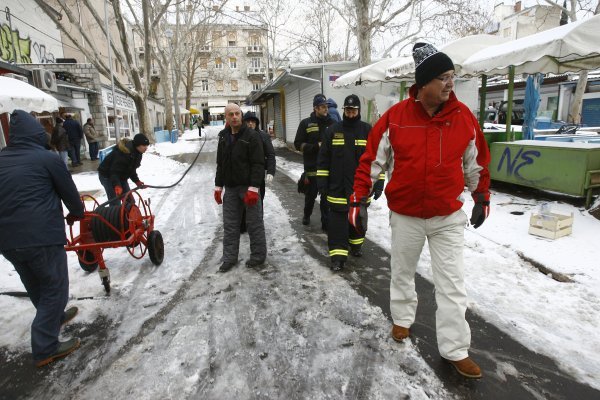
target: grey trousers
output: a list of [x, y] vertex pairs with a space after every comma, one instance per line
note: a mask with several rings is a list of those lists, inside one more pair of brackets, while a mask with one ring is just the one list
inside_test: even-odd
[[239, 253], [240, 231], [240, 227], [243, 210], [246, 209], [246, 219], [247, 229], [250, 241], [250, 260], [263, 262], [266, 257], [266, 242], [263, 217], [262, 201], [259, 196], [257, 204], [253, 206], [248, 206], [242, 201], [247, 191], [247, 186], [235, 186], [233, 187], [225, 187], [223, 198], [223, 223], [224, 227], [223, 250], [223, 263], [237, 263]]

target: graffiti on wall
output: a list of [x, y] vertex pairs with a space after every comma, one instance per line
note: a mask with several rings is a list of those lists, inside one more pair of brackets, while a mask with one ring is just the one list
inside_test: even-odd
[[500, 160], [497, 166], [497, 171], [500, 172], [506, 160], [506, 173], [509, 178], [514, 175], [517, 179], [526, 180], [520, 173], [520, 169], [535, 162], [535, 159], [539, 158], [541, 155], [540, 151], [534, 150], [525, 151], [522, 146], [513, 158], [511, 154], [511, 148], [507, 146], [504, 151]]
[[32, 40], [28, 37], [21, 37], [17, 28], [11, 31], [8, 24], [5, 23], [0, 26], [0, 59], [5, 62], [28, 63], [55, 63], [55, 56], [47, 50], [45, 45]]

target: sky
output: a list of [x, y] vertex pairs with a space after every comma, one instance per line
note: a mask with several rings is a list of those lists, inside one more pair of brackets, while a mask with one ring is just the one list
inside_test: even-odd
[[[109, 323], [108, 337], [86, 337], [81, 349], [57, 364], [50, 373], [46, 386], [32, 394], [53, 398], [169, 398], [189, 396], [199, 398], [273, 398], [301, 393], [308, 398], [324, 398], [342, 395], [382, 400], [403, 393], [412, 399], [453, 398], [410, 341], [398, 346], [389, 337], [390, 322], [379, 307], [374, 306], [345, 280], [306, 252], [302, 240], [293, 229], [290, 213], [276, 187], [268, 187], [265, 214], [268, 253], [267, 266], [258, 272], [242, 267], [249, 254], [248, 235], [241, 236], [240, 266], [225, 274], [217, 274], [222, 250], [222, 208], [212, 200], [217, 127], [207, 127], [201, 158], [179, 185], [170, 190], [144, 189], [141, 195], [150, 199], [156, 227], [165, 239], [165, 261], [154, 267], [147, 256], [136, 261], [122, 248], [104, 250], [104, 257], [111, 272], [112, 295], [105, 298], [97, 273], [84, 273], [73, 252], [68, 252], [71, 304], [80, 308], [75, 327], [64, 331], [62, 341], [89, 326]], [[580, 381], [600, 390], [600, 247], [597, 242], [600, 222], [584, 210], [564, 203], [548, 203], [553, 212], [573, 216], [573, 234], [553, 241], [528, 234], [529, 218], [541, 208], [537, 200], [492, 191], [490, 218], [478, 229], [466, 228], [465, 269], [470, 310], [529, 348], [556, 361], [560, 368]], [[151, 145], [137, 174], [150, 185], [167, 185], [176, 181], [189, 165], [173, 160], [178, 154], [195, 153], [203, 142], [197, 141], [197, 130], [186, 131], [178, 142]], [[0, 295], [0, 345], [12, 360], [30, 352], [30, 325], [36, 311], [27, 299]], [[391, 243], [386, 203], [384, 197], [370, 206], [368, 239], [379, 244], [389, 255]], [[10, 263], [0, 256], [0, 292], [24, 290], [18, 276]], [[106, 198], [94, 172], [72, 174], [79, 191], [94, 192], [101, 203]], [[297, 180], [302, 170], [301, 164], [277, 157], [278, 172]], [[524, 256], [572, 280], [560, 283], [522, 260]], [[429, 252], [425, 247], [417, 272], [431, 282]], [[469, 215], [473, 204], [468, 195], [464, 210]], [[358, 386], [366, 374], [371, 385]]]

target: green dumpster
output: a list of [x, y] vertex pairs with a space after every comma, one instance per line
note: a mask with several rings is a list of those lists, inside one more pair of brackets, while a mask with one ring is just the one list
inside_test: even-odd
[[495, 142], [505, 142], [515, 140], [523, 140], [523, 133], [520, 131], [516, 131], [508, 133], [502, 130], [484, 130], [483, 133], [485, 138], [488, 145]]
[[544, 190], [554, 191], [579, 197], [587, 196], [586, 207], [591, 203], [592, 190], [600, 185], [600, 144], [590, 143], [580, 143], [522, 140], [513, 142], [494, 142], [490, 144], [491, 157], [490, 170], [491, 179]]

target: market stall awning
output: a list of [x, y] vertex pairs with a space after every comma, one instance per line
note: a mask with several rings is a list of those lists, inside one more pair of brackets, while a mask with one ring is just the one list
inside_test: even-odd
[[514, 74], [550, 73], [559, 74], [600, 68], [600, 14], [588, 19], [574, 22], [502, 44], [486, 48], [474, 54], [465, 61], [464, 68], [470, 75], [503, 75], [508, 74], [510, 66], [514, 66]]
[[358, 85], [362, 85], [388, 81], [390, 79], [386, 79], [386, 69], [392, 65], [403, 62], [407, 62], [410, 57], [412, 61], [412, 57], [405, 56], [401, 57], [384, 59], [349, 72], [341, 76], [333, 83], [333, 87], [346, 87]]
[[198, 114], [202, 114], [200, 113], [202, 112], [197, 109], [193, 107], [190, 107], [189, 110], [191, 114], [197, 115]]
[[17, 79], [0, 76], [0, 113], [11, 113], [16, 109], [20, 109], [29, 112], [42, 112], [46, 111], [50, 112], [58, 110], [58, 103], [57, 99], [50, 95], [27, 83]]

